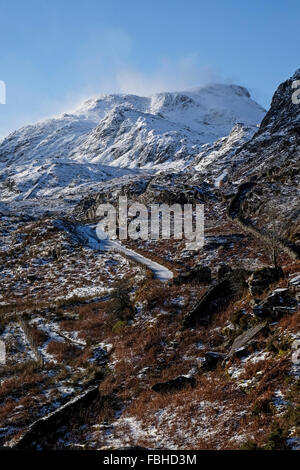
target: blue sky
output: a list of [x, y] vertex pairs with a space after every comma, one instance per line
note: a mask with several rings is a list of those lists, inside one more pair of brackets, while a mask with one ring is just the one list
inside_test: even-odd
[[126, 92], [140, 94], [149, 94], [156, 91], [182, 89], [199, 86], [208, 82], [232, 82], [246, 86], [256, 100], [267, 107], [274, 91], [280, 82], [292, 75], [299, 66], [300, 1], [296, 0], [118, 0], [0, 0], [0, 79], [7, 83], [7, 104], [0, 106], [0, 137], [21, 126], [63, 111], [71, 110], [84, 99], [92, 95], [113, 92]]

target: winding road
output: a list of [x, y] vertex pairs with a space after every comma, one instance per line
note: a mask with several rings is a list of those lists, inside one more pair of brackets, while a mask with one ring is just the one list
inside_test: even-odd
[[173, 278], [173, 272], [164, 266], [145, 257], [137, 253], [133, 250], [129, 249], [125, 247], [118, 241], [107, 239], [101, 240], [97, 237], [96, 230], [96, 225], [80, 225], [76, 227], [76, 232], [82, 240], [84, 244], [97, 251], [116, 251], [122, 254], [136, 262], [145, 266], [153, 272], [154, 278], [159, 280], [165, 282]]

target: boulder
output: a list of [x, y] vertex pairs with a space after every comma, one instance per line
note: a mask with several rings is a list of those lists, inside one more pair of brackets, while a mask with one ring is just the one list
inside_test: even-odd
[[101, 347], [97, 346], [93, 348], [93, 352], [92, 356], [88, 361], [88, 362], [97, 364], [101, 365], [107, 361], [107, 359], [108, 355], [106, 350]]
[[69, 422], [69, 420], [77, 414], [80, 416], [87, 406], [95, 406], [102, 402], [99, 392], [99, 383], [95, 386], [91, 386], [85, 391], [74, 397], [54, 411], [32, 423], [25, 431], [15, 442], [12, 446], [14, 450], [35, 450], [45, 448], [51, 442], [57, 442], [59, 430]]
[[284, 277], [284, 273], [280, 267], [275, 268], [269, 267], [265, 267], [256, 271], [251, 275], [247, 281], [250, 291], [253, 296], [263, 294], [268, 287], [272, 284], [279, 281], [280, 279]]
[[193, 270], [194, 276], [196, 281], [200, 283], [205, 283], [209, 284], [211, 281], [211, 270], [209, 267], [205, 266], [195, 266], [197, 267]]
[[202, 359], [201, 366], [202, 369], [208, 370], [212, 370], [216, 368], [217, 364], [225, 359], [226, 355], [223, 353], [218, 352], [214, 351], [207, 351]]
[[256, 305], [253, 309], [255, 315], [260, 318], [270, 318], [274, 320], [281, 318], [284, 314], [289, 313], [293, 313], [297, 308], [297, 302], [295, 298], [291, 296], [287, 288], [280, 288], [273, 291], [272, 294]]
[[33, 283], [38, 280], [38, 276], [34, 274], [28, 274], [27, 276], [27, 280], [31, 283]]
[[161, 394], [175, 392], [181, 390], [187, 386], [191, 386], [194, 387], [196, 383], [196, 381], [194, 377], [183, 376], [179, 376], [175, 378], [165, 382], [156, 383], [156, 384], [152, 386], [152, 390], [158, 393], [163, 393]]
[[247, 330], [236, 338], [235, 339], [228, 354], [227, 353], [226, 359], [231, 357], [242, 352], [244, 352], [249, 344], [257, 334], [261, 332], [266, 326], [266, 322], [263, 322]]

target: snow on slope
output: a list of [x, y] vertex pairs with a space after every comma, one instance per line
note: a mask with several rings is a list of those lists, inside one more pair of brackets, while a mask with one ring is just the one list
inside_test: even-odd
[[190, 91], [173, 93], [160, 93], [147, 98], [133, 95], [108, 95], [91, 99], [83, 103], [76, 111], [23, 128], [11, 134], [0, 143], [0, 187], [3, 200], [21, 200], [46, 196], [56, 196], [73, 190], [84, 191], [98, 182], [136, 173], [138, 168], [147, 169], [181, 169], [192, 163], [196, 157], [201, 160], [201, 155], [205, 149], [203, 145], [213, 143], [217, 140], [228, 135], [234, 125], [241, 122], [248, 126], [257, 126], [264, 116], [264, 110], [251, 99], [247, 89], [233, 85], [212, 85]]
[[257, 131], [257, 126], [246, 126], [242, 124], [236, 124], [228, 136], [220, 138], [211, 144], [203, 145], [201, 150], [192, 163], [189, 168], [191, 170], [195, 170], [199, 173], [205, 175], [205, 181], [213, 183], [217, 186], [227, 178], [228, 170], [233, 159], [233, 157], [237, 150], [242, 147], [243, 144], [249, 141]]

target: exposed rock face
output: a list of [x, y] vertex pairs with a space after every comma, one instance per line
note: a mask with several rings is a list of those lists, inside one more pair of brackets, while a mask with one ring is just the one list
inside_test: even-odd
[[205, 175], [205, 180], [214, 183], [216, 187], [219, 187], [228, 181], [228, 170], [230, 167], [235, 154], [246, 142], [250, 141], [257, 131], [257, 126], [246, 126], [238, 122], [232, 129], [229, 135], [220, 139], [213, 143], [204, 146], [189, 166], [188, 169], [192, 171], [196, 169], [198, 174]]
[[139, 196], [143, 194], [151, 180], [151, 176], [144, 176], [142, 177], [135, 177], [131, 178], [127, 181], [117, 179], [110, 182], [102, 183], [99, 188], [92, 193], [82, 199], [74, 209], [74, 214], [76, 218], [85, 221], [92, 221], [96, 219], [96, 210], [100, 204], [109, 203], [116, 205], [120, 196], [125, 196], [128, 198], [128, 202], [137, 200]]
[[77, 219], [92, 221], [96, 220], [96, 210], [99, 204], [108, 202], [116, 206], [119, 196], [127, 196], [129, 205], [133, 202], [140, 202], [147, 205], [154, 203], [159, 204], [175, 204], [196, 203], [205, 204], [205, 202], [217, 200], [218, 198], [212, 185], [198, 180], [191, 182], [191, 175], [187, 173], [175, 173], [169, 172], [151, 176], [138, 176], [130, 178], [130, 180], [116, 180], [101, 183], [100, 190], [94, 192], [81, 200], [79, 204], [74, 209], [74, 214]]
[[79, 413], [87, 403], [96, 402], [100, 399], [99, 394], [99, 386], [95, 386], [78, 396], [48, 415], [34, 422], [27, 430], [24, 434], [13, 446], [14, 449], [36, 450], [38, 445], [43, 448], [42, 442], [47, 446], [47, 441], [54, 437], [57, 430], [65, 424], [67, 420], [71, 418], [75, 413]]
[[170, 204], [177, 203], [181, 204], [197, 202], [198, 203], [203, 203], [217, 199], [217, 195], [215, 193], [214, 186], [198, 178], [192, 179], [190, 173], [186, 172], [177, 172], [177, 173], [168, 171], [154, 176], [147, 186], [146, 190], [140, 198], [143, 203], [165, 203]]
[[223, 278], [209, 289], [191, 311], [187, 313], [184, 319], [184, 323], [185, 327], [192, 327], [198, 324], [207, 323], [211, 315], [214, 314], [223, 309], [234, 299], [238, 299], [247, 288], [246, 280], [249, 275], [246, 270], [237, 269]]
[[228, 265], [224, 263], [223, 263], [219, 265], [218, 270], [218, 279], [220, 280], [227, 275], [232, 272], [232, 268]]
[[284, 277], [284, 273], [280, 267], [277, 268], [265, 267], [258, 270], [253, 273], [247, 281], [250, 291], [253, 296], [260, 295], [273, 283], [279, 281], [279, 279]]
[[[294, 91], [292, 87], [293, 82], [300, 79], [300, 68], [291, 78], [281, 84], [278, 88], [273, 97], [270, 109], [263, 120], [257, 132], [252, 139], [243, 146], [234, 156], [232, 168], [233, 172], [242, 173], [248, 177], [251, 175], [266, 175], [265, 171], [280, 171], [280, 167], [283, 163], [285, 169], [281, 169], [281, 173], [294, 166], [300, 168], [297, 164], [298, 158], [297, 158], [300, 139], [300, 106], [292, 103], [292, 95]], [[241, 168], [237, 168], [240, 162]]]
[[300, 162], [299, 157], [300, 135], [300, 105], [292, 103], [292, 96], [294, 92], [292, 85], [294, 81], [300, 79], [300, 69], [291, 78], [280, 85], [274, 95], [270, 109], [263, 120], [257, 133], [233, 155], [226, 179], [236, 184], [242, 181], [247, 191], [240, 206], [239, 216], [260, 228], [268, 231], [273, 230], [278, 237], [298, 245], [293, 249], [300, 254], [298, 236], [300, 219], [299, 206], [298, 202], [300, 197]]
[[187, 386], [191, 386], [194, 387], [196, 382], [195, 379], [196, 378], [183, 376], [179, 376], [175, 378], [165, 382], [161, 382], [156, 384], [152, 386], [152, 390], [158, 393], [163, 393], [161, 394], [179, 391]]
[[276, 319], [280, 318], [285, 314], [294, 312], [297, 307], [297, 302], [295, 298], [290, 295], [288, 288], [279, 288], [272, 292], [273, 293], [253, 308], [253, 312], [260, 318], [267, 318]]
[[233, 343], [229, 352], [226, 358], [230, 358], [231, 357], [237, 353], [245, 350], [251, 340], [266, 327], [266, 323], [261, 323], [247, 330], [236, 338]]

